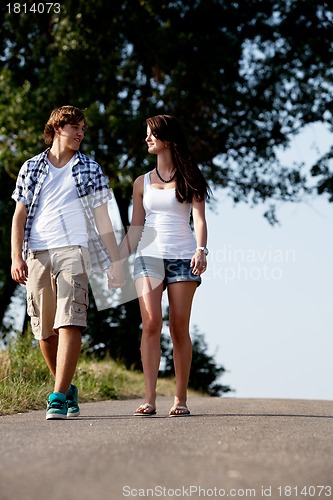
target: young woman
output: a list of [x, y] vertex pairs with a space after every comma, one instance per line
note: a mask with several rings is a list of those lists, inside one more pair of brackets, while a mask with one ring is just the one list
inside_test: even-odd
[[[193, 297], [197, 287], [201, 282], [201, 274], [206, 271], [207, 241], [207, 227], [205, 217], [205, 200], [210, 194], [210, 189], [198, 166], [193, 159], [179, 123], [174, 117], [167, 115], [159, 115], [146, 119], [147, 133], [146, 141], [149, 153], [157, 156], [157, 164], [153, 170], [137, 178], [134, 183], [133, 192], [133, 214], [130, 228], [120, 247], [120, 257], [123, 258], [136, 249], [136, 255], [134, 267], [134, 278], [139, 301], [142, 320], [142, 329], [141, 352], [146, 389], [145, 404], [138, 407], [134, 415], [149, 416], [156, 413], [156, 389], [160, 360], [160, 340], [162, 325], [162, 292], [167, 289], [169, 308], [169, 325], [173, 346], [173, 356], [176, 379], [176, 395], [169, 416], [186, 416], [190, 414], [187, 404], [187, 391], [192, 355], [192, 347], [189, 331], [190, 316]], [[191, 213], [193, 218], [195, 239], [191, 229], [190, 221]]]

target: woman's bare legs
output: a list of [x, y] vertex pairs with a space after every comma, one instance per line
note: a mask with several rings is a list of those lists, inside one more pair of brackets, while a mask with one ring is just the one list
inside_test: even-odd
[[142, 323], [141, 356], [142, 360], [146, 391], [145, 398], [145, 403], [151, 404], [154, 409], [156, 408], [156, 389], [160, 360], [160, 340], [162, 325], [162, 308], [161, 304], [163, 289], [163, 284], [160, 280], [153, 278], [141, 278], [136, 281], [136, 287], [139, 299]]
[[[173, 344], [173, 356], [176, 379], [176, 393], [174, 402], [174, 406], [182, 406], [186, 407], [188, 383], [192, 358], [192, 345], [189, 330], [190, 317], [193, 298], [198, 283], [192, 282], [179, 282], [168, 285], [169, 313], [169, 323], [170, 333]], [[175, 410], [174, 413], [179, 414], [184, 413], [184, 410]]]

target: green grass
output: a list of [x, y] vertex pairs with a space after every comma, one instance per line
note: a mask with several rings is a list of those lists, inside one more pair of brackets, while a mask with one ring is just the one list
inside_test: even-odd
[[[6, 350], [0, 351], [0, 415], [10, 414], [40, 409], [45, 409], [47, 396], [53, 389], [53, 380], [49, 372], [38, 345], [34, 345], [31, 338], [22, 337], [10, 345]], [[143, 373], [126, 369], [123, 365], [112, 360], [94, 361], [82, 355], [79, 362], [73, 382], [79, 387], [79, 396], [80, 402], [89, 402], [116, 399], [143, 398], [144, 394]], [[157, 390], [159, 395], [173, 396], [175, 387], [174, 379], [159, 379]]]

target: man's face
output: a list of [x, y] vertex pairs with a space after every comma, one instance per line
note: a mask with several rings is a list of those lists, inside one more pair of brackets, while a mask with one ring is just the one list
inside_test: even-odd
[[83, 140], [86, 128], [84, 120], [83, 120], [75, 124], [67, 124], [57, 130], [57, 136], [60, 142], [63, 147], [71, 149], [75, 151], [79, 150], [82, 139]]

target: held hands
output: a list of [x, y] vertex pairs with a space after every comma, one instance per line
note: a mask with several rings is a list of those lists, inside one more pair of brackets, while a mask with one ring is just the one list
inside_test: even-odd
[[107, 272], [108, 287], [109, 289], [116, 288], [120, 288], [124, 286], [126, 282], [125, 278], [124, 277], [124, 273], [122, 264], [119, 260], [118, 262], [113, 263]]
[[191, 265], [193, 274], [198, 275], [199, 275], [203, 274], [206, 270], [207, 265], [206, 256], [204, 252], [202, 251], [196, 251], [191, 260]]

